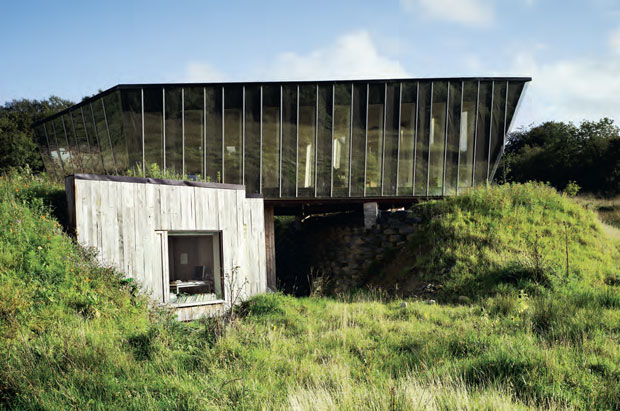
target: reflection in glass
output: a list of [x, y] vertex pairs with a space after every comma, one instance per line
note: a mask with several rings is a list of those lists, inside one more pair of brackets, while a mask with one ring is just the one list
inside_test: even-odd
[[165, 169], [181, 174], [183, 173], [183, 146], [182, 123], [182, 93], [181, 88], [177, 87], [164, 88], [165, 94], [165, 124], [164, 128], [165, 132]]
[[206, 180], [212, 182], [222, 182], [222, 142], [223, 138], [222, 119], [222, 87], [208, 87], [206, 90], [206, 155]]
[[414, 163], [415, 143], [416, 121], [417, 97], [417, 82], [404, 82], [402, 85], [402, 98], [400, 120], [400, 135], [399, 164], [399, 186], [398, 195], [413, 195], [413, 179]]
[[383, 152], [384, 114], [385, 88], [385, 84], [369, 84], [369, 91], [368, 118], [368, 125], [366, 155], [367, 160], [366, 165], [366, 195], [379, 195], [381, 191], [381, 180]]
[[459, 189], [467, 188], [472, 186], [474, 155], [476, 109], [478, 90], [478, 83], [474, 81], [464, 81], [463, 100], [461, 112], [459, 147], [460, 156], [459, 183]]
[[70, 114], [68, 113], [61, 116], [61, 119], [63, 123], [64, 130], [71, 156], [74, 172], [78, 173], [83, 171], [81, 162], [79, 150], [72, 123]]
[[442, 195], [443, 191], [443, 180], [445, 157], [445, 145], [447, 94], [448, 85], [447, 82], [433, 82], [432, 116], [430, 127], [429, 166], [429, 195]]
[[242, 139], [243, 125], [242, 121], [243, 99], [243, 90], [241, 86], [226, 86], [224, 93], [224, 104], [225, 108], [224, 117], [224, 169], [223, 182], [230, 184], [242, 184]]
[[492, 115], [491, 126], [491, 130], [489, 168], [489, 181], [492, 182], [499, 161], [504, 141], [504, 129], [506, 101], [507, 81], [500, 81], [498, 82], [494, 82], [494, 91]]
[[263, 175], [263, 194], [267, 197], [279, 197], [279, 191], [280, 153], [280, 86], [263, 86], [263, 115], [262, 122], [263, 144], [262, 148], [263, 158], [263, 163], [262, 167]]
[[261, 91], [259, 86], [247, 86], [245, 90], [245, 175], [244, 181], [247, 193], [260, 193], [260, 127]]
[[80, 109], [75, 109], [68, 114], [70, 119], [77, 143], [83, 172], [93, 172], [92, 155], [90, 154], [90, 150], [86, 133], [82, 119]]
[[364, 181], [366, 146], [366, 118], [367, 94], [368, 84], [355, 84], [353, 90], [352, 136], [351, 183], [351, 195], [359, 197], [363, 196], [364, 192]]
[[312, 85], [303, 85], [299, 87], [299, 132], [298, 151], [298, 195], [301, 197], [314, 197], [315, 157], [316, 119], [316, 86]]
[[508, 133], [510, 132], [510, 127], [512, 124], [512, 120], [515, 114], [519, 101], [521, 95], [525, 85], [525, 83], [520, 81], [519, 82], [511, 81], [508, 87], [508, 93], [506, 113], [506, 128], [505, 132]]
[[415, 154], [415, 173], [414, 177], [415, 187], [415, 195], [423, 196], [427, 195], [428, 163], [428, 156], [431, 108], [431, 82], [419, 82], [418, 108], [416, 141]]
[[91, 109], [96, 129], [96, 133], [99, 143], [104, 165], [104, 168], [107, 174], [116, 174], [116, 169], [110, 143], [110, 137], [103, 108], [103, 99], [99, 99], [91, 102]]
[[54, 162], [55, 168], [58, 172], [59, 176], [65, 175], [64, 166], [56, 137], [54, 120], [44, 123], [44, 131], [46, 134], [48, 142], [50, 149], [50, 156], [53, 162]]
[[493, 96], [491, 81], [481, 81], [479, 85], [479, 99], [478, 116], [476, 140], [475, 177], [475, 185], [484, 185], [487, 181], [490, 132], [491, 108]]
[[[121, 91], [122, 97], [122, 108], [123, 128], [126, 140], [129, 162], [133, 167], [138, 167], [141, 171], [143, 159], [142, 134], [142, 109], [141, 102], [142, 98], [140, 89], [124, 89]], [[119, 158], [119, 150], [113, 140], [115, 156], [118, 166]], [[108, 101], [106, 101], [106, 112], [110, 118], [111, 107]], [[109, 118], [109, 122], [112, 120]]]
[[297, 86], [291, 85], [284, 85], [282, 88], [282, 174], [282, 196], [289, 197], [294, 197], [296, 194], [296, 167], [297, 145]]
[[[122, 123], [122, 116], [120, 92], [116, 91], [102, 98], [105, 105], [105, 111], [107, 118], [111, 143], [113, 150], [113, 157], [117, 171], [121, 172], [129, 167], [127, 144], [123, 134]], [[140, 110], [139, 99], [137, 102], [138, 116], [140, 115]]]
[[105, 171], [102, 154], [99, 145], [93, 116], [92, 105], [90, 104], [80, 108], [83, 125], [89, 142], [90, 152], [92, 156], [92, 160], [93, 170], [97, 173], [104, 175]]
[[53, 161], [50, 155], [50, 149], [45, 133], [43, 125], [38, 125], [34, 130], [35, 135], [37, 143], [39, 147], [44, 167], [49, 175], [53, 177], [56, 174], [54, 166]]
[[71, 156], [71, 153], [66, 136], [64, 124], [62, 117], [58, 117], [54, 119], [53, 118], [52, 122], [54, 134], [58, 145], [58, 153], [62, 162], [65, 175], [69, 175], [75, 173], [75, 170]]
[[460, 134], [461, 127], [460, 120], [461, 109], [462, 81], [450, 81], [449, 86], [448, 119], [447, 148], [446, 146], [445, 195], [456, 194], [458, 175], [458, 170]]
[[348, 196], [349, 174], [350, 139], [351, 127], [351, 84], [335, 84], [334, 117], [333, 148], [333, 196]]
[[400, 83], [387, 83], [387, 95], [385, 114], [386, 112], [385, 127], [385, 142], [384, 157], [382, 195], [393, 195], [397, 194], [397, 190], [398, 156], [399, 119], [400, 97]]
[[318, 196], [330, 196], [331, 192], [332, 143], [332, 120], [333, 98], [333, 89], [332, 85], [319, 85], [318, 90], [319, 95], [318, 102], [318, 129], [317, 148], [318, 152], [317, 157], [317, 186], [316, 188]]
[[159, 87], [155, 88], [144, 88], [144, 144], [145, 162], [148, 167], [155, 163], [162, 171], [164, 168], [163, 130], [163, 103], [164, 97], [162, 88]]
[[204, 103], [204, 88], [200, 87], [192, 87], [190, 88], [185, 88], [183, 92], [184, 98], [184, 155], [185, 173], [189, 176], [201, 177], [204, 176], [203, 165], [204, 117], [203, 113]]

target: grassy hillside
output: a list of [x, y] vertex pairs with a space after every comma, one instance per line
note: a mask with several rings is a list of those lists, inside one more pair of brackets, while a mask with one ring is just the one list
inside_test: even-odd
[[[164, 312], [150, 310], [146, 301], [135, 292], [135, 287], [111, 270], [97, 266], [87, 251], [79, 249], [61, 230], [45, 204], [62, 190], [31, 178], [4, 177], [0, 186], [0, 407], [32, 409], [207, 409], [211, 408], [272, 409], [489, 409], [578, 408], [620, 409], [620, 312], [618, 243], [606, 236], [595, 216], [547, 188], [533, 185], [494, 188], [418, 207], [424, 233], [435, 242], [433, 248], [415, 240], [394, 261], [383, 273], [405, 285], [408, 278], [425, 278], [444, 286], [437, 291], [440, 305], [410, 298], [406, 307], [377, 289], [329, 298], [295, 298], [278, 294], [258, 296], [242, 306], [239, 318], [221, 331], [215, 321], [176, 323]], [[564, 219], [571, 223], [569, 246], [570, 266], [566, 277], [563, 257]], [[537, 273], [532, 249], [537, 230], [542, 271]]]

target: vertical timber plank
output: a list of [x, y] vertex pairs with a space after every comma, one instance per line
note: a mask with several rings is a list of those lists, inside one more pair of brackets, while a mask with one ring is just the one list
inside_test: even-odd
[[275, 245], [274, 222], [274, 207], [271, 205], [265, 205], [264, 210], [265, 243], [266, 257], [265, 261], [266, 271], [267, 287], [272, 290], [276, 290], [276, 277], [275, 254]]

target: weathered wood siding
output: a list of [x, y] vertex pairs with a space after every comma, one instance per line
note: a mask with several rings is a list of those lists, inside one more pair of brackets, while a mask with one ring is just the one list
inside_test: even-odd
[[[74, 221], [77, 240], [82, 244], [96, 249], [101, 263], [113, 266], [122, 271], [127, 277], [135, 279], [156, 302], [164, 302], [167, 291], [167, 232], [187, 231], [221, 232], [223, 270], [225, 275], [224, 297], [229, 304], [230, 289], [241, 290], [243, 298], [266, 291], [267, 283], [265, 241], [265, 224], [262, 198], [246, 198], [245, 189], [172, 185], [152, 183], [145, 179], [141, 182], [107, 181], [81, 178], [67, 177], [67, 183], [70, 208], [74, 207]], [[189, 311], [201, 312], [214, 311], [213, 307], [207, 310], [183, 310], [185, 320]], [[229, 281], [231, 273], [235, 273], [236, 284], [231, 285]]]

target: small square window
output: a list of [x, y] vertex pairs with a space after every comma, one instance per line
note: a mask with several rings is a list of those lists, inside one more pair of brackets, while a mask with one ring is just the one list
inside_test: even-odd
[[178, 305], [206, 303], [223, 299], [222, 277], [220, 247], [220, 233], [200, 234], [172, 234], [168, 233], [169, 289], [169, 303]]

